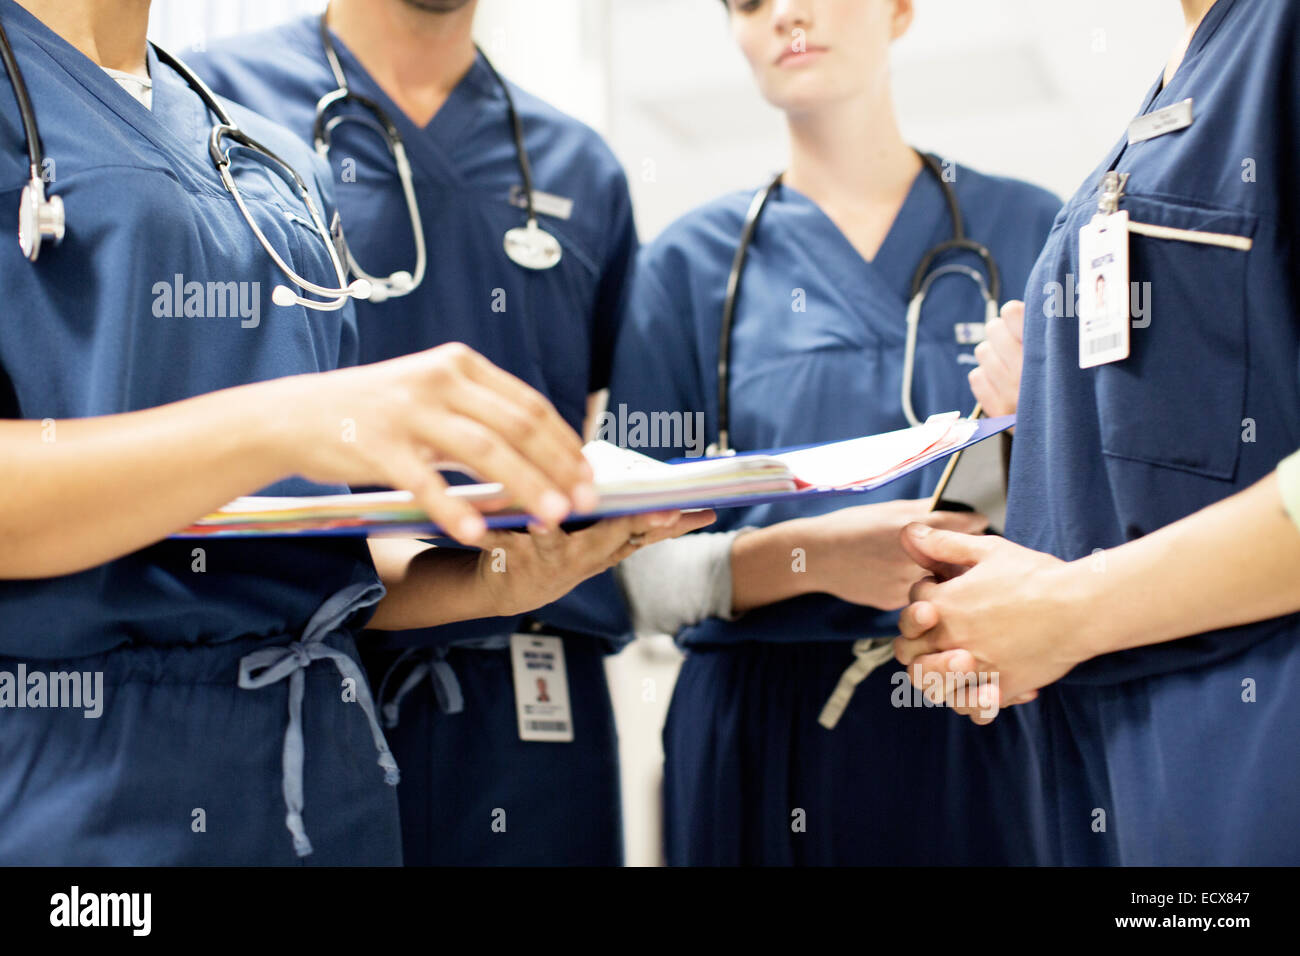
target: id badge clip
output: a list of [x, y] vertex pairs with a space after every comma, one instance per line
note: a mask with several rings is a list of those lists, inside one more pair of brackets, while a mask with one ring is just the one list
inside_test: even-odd
[[1129, 213], [1118, 209], [1129, 175], [1110, 171], [1103, 180], [1098, 211], [1091, 221], [1080, 230], [1079, 245], [1079, 368], [1085, 369], [1125, 359], [1130, 355], [1130, 317]]

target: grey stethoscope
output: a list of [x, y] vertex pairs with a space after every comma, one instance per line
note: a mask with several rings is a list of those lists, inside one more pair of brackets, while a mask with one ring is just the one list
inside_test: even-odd
[[[208, 149], [224, 188], [230, 193], [260, 245], [294, 287], [322, 298], [308, 299], [284, 284], [273, 287], [272, 300], [281, 307], [295, 304], [321, 311], [338, 310], [351, 298], [382, 300], [394, 294], [405, 294], [418, 285], [424, 271], [423, 235], [417, 210], [412, 214], [419, 253], [416, 276], [399, 272], [385, 280], [375, 280], [356, 267], [346, 244], [327, 227], [306, 183], [289, 164], [241, 130], [201, 79], [179, 60], [152, 43], [158, 60], [177, 72], [217, 120], [209, 136]], [[307, 208], [313, 227], [328, 252], [338, 285], [330, 288], [310, 281], [297, 274], [271, 244], [250, 213], [230, 171], [230, 152], [222, 144], [227, 139], [245, 148], [280, 170]], [[4, 27], [0, 22], [0, 58], [11, 81], [22, 124], [29, 165], [29, 179], [20, 196], [18, 239], [23, 256], [35, 263], [44, 244], [59, 245], [66, 233], [66, 218], [62, 197], [46, 194], [42, 171], [46, 160], [36, 115], [25, 81]], [[524, 268], [545, 269], [554, 266], [562, 257], [558, 241], [538, 226], [533, 205], [531, 170], [522, 146], [522, 128], [506, 85], [488, 63], [505, 93], [526, 190], [527, 225], [507, 232], [505, 244], [507, 254]], [[409, 169], [396, 129], [389, 122], [400, 172], [405, 169], [403, 185], [410, 206], [414, 202]], [[344, 87], [321, 100], [359, 99]], [[359, 277], [349, 282], [339, 246]], [[328, 149], [328, 133], [338, 122], [324, 124], [325, 149]], [[318, 115], [318, 150], [322, 125]], [[342, 74], [335, 61], [336, 77]]]
[[[316, 152], [328, 161], [331, 133], [341, 123], [349, 121], [362, 122], [378, 131], [385, 141], [395, 163], [409, 214], [416, 252], [415, 272], [397, 271], [385, 279], [378, 279], [364, 272], [344, 243], [345, 254], [351, 273], [370, 281], [372, 288], [370, 300], [376, 302], [410, 293], [422, 282], [426, 267], [426, 248], [420, 212], [413, 187], [411, 168], [402, 139], [395, 124], [377, 102], [351, 91], [324, 15], [319, 20], [320, 39], [337, 87], [318, 100], [313, 131]], [[508, 86], [480, 49], [479, 53], [504, 95], [522, 181], [526, 213], [525, 225], [508, 230], [504, 239], [504, 249], [509, 258], [521, 267], [532, 270], [547, 270], [558, 264], [562, 256], [562, 247], [554, 236], [539, 226], [535, 210], [532, 171], [525, 147], [522, 126]], [[345, 114], [329, 116], [330, 110], [350, 100], [371, 114], [369, 118]]]
[[[908, 421], [913, 426], [921, 423], [914, 410], [911, 396], [914, 370], [916, 341], [922, 306], [932, 284], [943, 276], [951, 274], [965, 275], [977, 285], [985, 305], [985, 323], [957, 323], [956, 334], [959, 344], [972, 344], [982, 340], [984, 326], [998, 315], [1001, 279], [996, 262], [988, 248], [965, 235], [964, 222], [955, 193], [936, 158], [917, 151], [924, 165], [941, 186], [953, 227], [953, 237], [927, 250], [913, 275], [906, 318], [907, 330], [901, 390], [901, 404]], [[730, 445], [729, 392], [731, 340], [736, 308], [747, 257], [763, 210], [782, 181], [784, 173], [780, 173], [763, 189], [756, 193], [747, 213], [728, 279], [721, 321], [717, 370], [718, 394], [718, 440], [705, 452], [711, 456], [735, 454]], [[954, 262], [933, 269], [936, 259], [952, 251], [969, 251], [980, 258], [987, 277], [971, 266]]]
[[[338, 310], [351, 298], [366, 298], [371, 290], [369, 282], [362, 278], [349, 283], [329, 228], [325, 223], [306, 183], [290, 165], [242, 131], [226, 112], [212, 92], [187, 66], [156, 45], [152, 45], [158, 60], [178, 73], [217, 119], [208, 139], [209, 153], [221, 180], [262, 247], [293, 285], [322, 299], [307, 299], [284, 284], [273, 288], [272, 300], [279, 306], [296, 304], [322, 311]], [[313, 227], [328, 251], [339, 286], [321, 286], [298, 275], [278, 253], [252, 217], [230, 171], [230, 152], [222, 146], [226, 139], [249, 150], [284, 174], [307, 208]], [[30, 171], [29, 181], [21, 193], [19, 217], [19, 243], [24, 255], [35, 263], [45, 242], [57, 245], [65, 236], [65, 212], [59, 196], [46, 196], [41, 173], [45, 158], [35, 112], [7, 33], [0, 23], [0, 55], [13, 87], [23, 126]]]

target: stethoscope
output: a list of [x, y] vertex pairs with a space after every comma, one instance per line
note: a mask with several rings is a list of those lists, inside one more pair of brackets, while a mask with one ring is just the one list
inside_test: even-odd
[[[348, 121], [366, 122], [382, 135], [393, 158], [406, 202], [416, 249], [415, 272], [397, 271], [381, 281], [362, 270], [344, 242], [345, 255], [351, 272], [368, 280], [372, 285], [371, 301], [380, 302], [387, 298], [408, 294], [421, 284], [426, 268], [426, 248], [420, 213], [414, 190], [410, 165], [402, 139], [395, 124], [376, 101], [351, 91], [324, 15], [319, 20], [320, 40], [338, 88], [318, 100], [313, 132], [316, 151], [328, 161], [330, 135], [339, 124]], [[533, 176], [525, 145], [522, 126], [509, 87], [482, 51], [477, 50], [504, 95], [522, 181], [526, 213], [525, 225], [509, 229], [504, 236], [504, 248], [508, 257], [521, 267], [532, 270], [547, 270], [558, 264], [562, 256], [562, 248], [558, 240], [539, 225], [534, 206]], [[371, 114], [371, 121], [347, 114], [327, 118], [330, 110], [347, 100], [356, 103]]]
[[[922, 307], [930, 288], [937, 279], [950, 274], [965, 275], [977, 284], [985, 305], [985, 323], [960, 323], [955, 327], [959, 344], [972, 344], [982, 340], [984, 325], [997, 317], [1000, 294], [1000, 274], [992, 254], [984, 245], [965, 236], [963, 219], [955, 192], [935, 157], [917, 151], [925, 167], [935, 178], [943, 192], [953, 226], [953, 237], [927, 250], [913, 276], [906, 319], [907, 329], [901, 390], [901, 404], [909, 425], [919, 425], [920, 421], [914, 410], [911, 396], [914, 370], [916, 342]], [[747, 213], [729, 275], [722, 314], [717, 369], [718, 393], [718, 438], [705, 452], [711, 456], [735, 454], [730, 445], [729, 404], [730, 357], [733, 323], [747, 257], [761, 216], [769, 200], [783, 180], [784, 173], [778, 173], [766, 187], [755, 194]], [[957, 250], [972, 252], [981, 259], [987, 278], [976, 269], [964, 264], [953, 263], [932, 269], [936, 258]]]
[[57, 196], [46, 197], [41, 171], [46, 160], [34, 111], [26, 86], [4, 27], [0, 22], [0, 57], [11, 80], [22, 123], [29, 163], [29, 182], [22, 190], [20, 198], [18, 237], [21, 250], [30, 261], [36, 262], [43, 242], [47, 240], [57, 246], [65, 236], [65, 214], [62, 199]]
[[[419, 256], [415, 275], [397, 273], [379, 282], [356, 268], [357, 278], [349, 282], [339, 246], [350, 266], [356, 267], [344, 241], [327, 226], [304, 179], [285, 161], [242, 131], [199, 77], [174, 56], [152, 43], [158, 60], [177, 72], [217, 119], [209, 138], [209, 153], [225, 189], [229, 192], [260, 245], [294, 287], [322, 298], [307, 299], [283, 283], [274, 287], [271, 300], [281, 306], [299, 305], [324, 312], [340, 309], [352, 298], [381, 300], [395, 293], [394, 289], [410, 290], [418, 285], [424, 271], [423, 235], [417, 210], [413, 215]], [[312, 226], [327, 250], [338, 283], [337, 287], [322, 286], [298, 275], [274, 248], [249, 211], [231, 173], [229, 151], [222, 146], [227, 138], [280, 168], [307, 208]], [[20, 68], [5, 29], [0, 22], [0, 57], [12, 84], [21, 119], [29, 165], [29, 180], [20, 195], [18, 238], [23, 256], [36, 263], [43, 245], [58, 245], [66, 234], [66, 218], [62, 197], [46, 194], [42, 172], [46, 160], [36, 115]], [[489, 67], [505, 93], [526, 190], [527, 225], [508, 231], [505, 241], [506, 253], [524, 268], [547, 269], [559, 262], [562, 253], [558, 241], [538, 226], [533, 205], [531, 170], [522, 145], [522, 128], [507, 87], [489, 62]], [[406, 168], [403, 186], [410, 207], [414, 202], [409, 166], [392, 122], [387, 124], [397, 145], [393, 155], [402, 157], [398, 169]], [[344, 86], [338, 99], [353, 95]], [[337, 124], [326, 124], [325, 138], [328, 149], [328, 130]]]
[[[282, 272], [298, 288], [325, 300], [307, 299], [281, 284], [273, 289], [272, 300], [279, 306], [296, 304], [322, 311], [338, 310], [351, 298], [364, 298], [370, 293], [370, 284], [362, 278], [349, 283], [330, 231], [325, 223], [306, 183], [288, 163], [243, 132], [226, 112], [212, 92], [184, 64], [156, 45], [152, 46], [159, 61], [177, 72], [218, 120], [211, 131], [208, 144], [209, 153], [221, 179], [260, 244]], [[231, 157], [223, 142], [228, 139], [278, 167], [292, 183], [307, 209], [313, 226], [328, 251], [339, 285], [333, 288], [316, 284], [298, 275], [274, 248], [250, 213], [230, 171]], [[0, 24], [0, 54], [12, 83], [22, 120], [31, 174], [20, 198], [19, 243], [24, 255], [35, 263], [45, 242], [57, 245], [65, 236], [65, 214], [61, 198], [45, 195], [41, 173], [45, 158], [36, 117], [23, 77], [4, 27]]]

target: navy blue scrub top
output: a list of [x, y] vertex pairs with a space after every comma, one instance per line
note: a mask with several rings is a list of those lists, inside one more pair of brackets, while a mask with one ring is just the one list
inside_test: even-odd
[[[98, 416], [144, 409], [232, 386], [355, 363], [358, 341], [351, 308], [328, 314], [272, 305], [270, 291], [282, 278], [221, 185], [206, 148], [213, 119], [180, 77], [148, 55], [154, 85], [152, 112], [127, 93], [105, 72], [20, 7], [4, 0], [0, 10], [37, 113], [49, 166], [50, 191], [64, 200], [68, 233], [60, 246], [45, 245], [36, 264], [23, 257], [13, 235], [0, 244], [0, 282], [7, 308], [0, 326], [0, 417], [40, 420]], [[350, 584], [376, 581], [364, 540], [266, 540], [255, 542], [204, 541], [206, 571], [193, 571], [195, 542], [163, 542], [81, 573], [38, 580], [0, 581], [0, 655], [50, 659], [88, 655], [130, 644], [214, 643], [300, 631], [325, 598]], [[276, 249], [305, 276], [334, 283], [325, 247], [303, 223], [307, 213], [288, 186], [250, 159], [234, 164], [249, 205]], [[190, 282], [206, 283], [244, 282], [245, 302], [259, 306], [257, 327], [240, 315], [168, 315], [177, 278]], [[13, 96], [0, 91], [0, 210], [15, 212], [28, 175], [21, 126]], [[233, 109], [237, 122], [307, 177], [326, 211], [328, 172], [294, 137], [241, 109]], [[288, 479], [262, 491], [280, 495], [346, 491]]]
[[[941, 185], [925, 170], [918, 175], [876, 259], [867, 263], [818, 205], [791, 187], [780, 186], [769, 201], [750, 250], [733, 326], [730, 391], [732, 444], [742, 452], [863, 436], [908, 427], [900, 397], [907, 308], [913, 273], [928, 249], [953, 235]], [[727, 279], [752, 192], [730, 194], [685, 216], [644, 249], [637, 268], [629, 317], [617, 351], [609, 408], [617, 414], [664, 412], [702, 415], [705, 443], [716, 438], [718, 338]], [[1017, 299], [1060, 203], [1053, 195], [1028, 184], [949, 166], [968, 234], [990, 248], [1000, 268], [1004, 299]], [[974, 282], [957, 274], [936, 279], [927, 297], [918, 329], [913, 402], [917, 416], [974, 408], [966, 374], [975, 366], [974, 345], [958, 342], [956, 325], [985, 320], [984, 303]], [[758, 609], [733, 622], [711, 619], [678, 635], [681, 642], [699, 644], [757, 640], [784, 642], [850, 640], [896, 633], [896, 613], [861, 607], [824, 595], [810, 595]], [[760, 526], [855, 505], [931, 494], [944, 465], [936, 464], [875, 492], [856, 497], [722, 510], [714, 530]], [[682, 446], [636, 449], [663, 458], [686, 456], [692, 449]], [[940, 260], [982, 268], [978, 257], [964, 253]]]
[[[1125, 135], [1064, 208], [1030, 280], [1026, 308], [1025, 359], [1009, 501], [1007, 536], [1031, 548], [1071, 560], [1138, 538], [1247, 487], [1263, 477], [1300, 444], [1300, 270], [1295, 243], [1300, 220], [1300, 5], [1269, 0], [1218, 0], [1203, 20], [1168, 88], [1157, 80], [1141, 108], [1143, 114], [1192, 98], [1195, 118], [1187, 128], [1129, 146]], [[1061, 314], [1062, 294], [1078, 271], [1078, 232], [1097, 211], [1099, 183], [1108, 169], [1131, 175], [1121, 205], [1135, 222], [1187, 231], [1181, 238], [1130, 237], [1131, 278], [1150, 311], [1131, 332], [1131, 355], [1124, 361], [1085, 370], [1078, 368], [1077, 321]], [[1109, 683], [1225, 658], [1300, 621], [1292, 616], [1103, 656], [1072, 670], [1068, 682]], [[1203, 243], [1204, 233], [1245, 237], [1254, 243], [1249, 251]]]
[[[333, 39], [352, 91], [378, 102], [398, 128], [410, 158], [428, 246], [428, 268], [423, 284], [413, 294], [381, 303], [357, 303], [362, 362], [380, 361], [453, 341], [464, 342], [545, 394], [574, 429], [581, 431], [588, 395], [607, 386], [637, 242], [626, 178], [614, 155], [594, 131], [516, 86], [509, 86], [522, 123], [536, 190], [574, 201], [570, 219], [540, 214], [541, 225], [562, 241], [563, 257], [557, 268], [534, 273], [505, 257], [504, 233], [524, 223], [525, 212], [513, 202], [522, 184], [504, 96], [481, 55], [426, 127], [418, 128], [384, 92], [340, 39]], [[188, 60], [218, 92], [278, 121], [310, 143], [317, 100], [335, 87], [313, 15], [255, 34], [219, 43]], [[347, 122], [334, 129], [330, 157], [347, 240], [362, 268], [377, 276], [416, 267], [409, 215], [393, 162], [381, 135], [361, 123]], [[626, 615], [610, 573], [589, 581], [563, 600], [534, 614], [551, 625], [621, 641], [630, 636]], [[518, 620], [492, 619], [423, 631], [382, 635], [386, 644], [445, 643], [511, 632]]]

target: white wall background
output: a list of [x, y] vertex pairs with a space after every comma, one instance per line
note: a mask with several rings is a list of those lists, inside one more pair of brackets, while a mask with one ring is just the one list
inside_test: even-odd
[[[780, 116], [761, 101], [731, 40], [720, 0], [482, 0], [477, 25], [480, 41], [503, 73], [603, 132], [628, 170], [642, 237], [649, 239], [677, 216], [724, 191], [753, 186], [783, 164], [784, 142]], [[1021, 177], [1068, 196], [1121, 133], [1181, 32], [1178, 0], [917, 0], [917, 22], [895, 48], [895, 89], [904, 131], [911, 142], [986, 171]], [[609, 669], [622, 740], [629, 863], [650, 864], [659, 861], [658, 792], [662, 758], [658, 737], [677, 667], [677, 654], [666, 640], [642, 641], [611, 661]], [[207, 38], [268, 26], [291, 16], [324, 8], [322, 0], [154, 0], [153, 38], [178, 50]]]
[[[602, 131], [629, 170], [643, 238], [651, 238], [673, 218], [723, 191], [756, 183], [783, 163], [784, 143], [780, 115], [760, 100], [730, 36], [720, 0], [480, 0], [478, 39], [504, 73]], [[912, 142], [988, 171], [1020, 176], [1067, 195], [1117, 136], [1157, 74], [1181, 27], [1177, 0], [917, 0], [916, 24], [895, 47], [895, 89], [905, 133]], [[291, 16], [323, 9], [323, 0], [154, 0], [153, 37], [180, 50], [204, 39], [267, 26]]]

